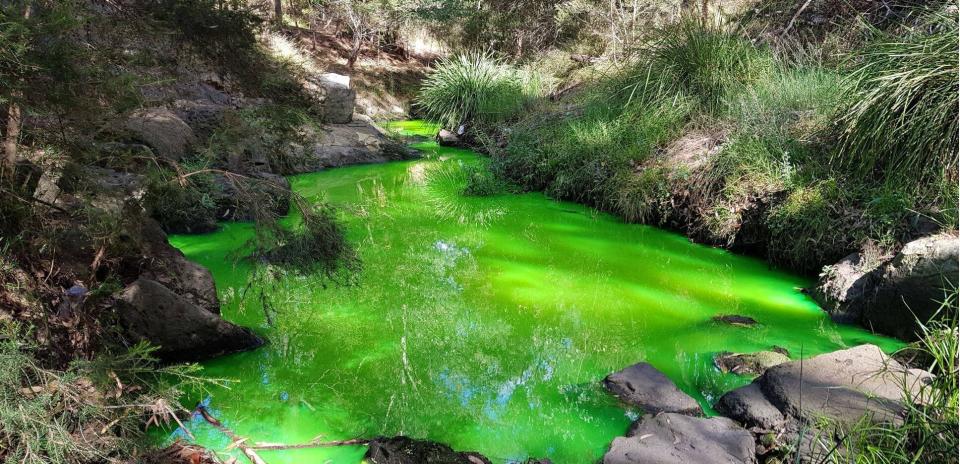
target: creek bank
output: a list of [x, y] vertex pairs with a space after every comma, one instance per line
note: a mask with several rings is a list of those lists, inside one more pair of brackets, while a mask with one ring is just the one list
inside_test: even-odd
[[[926, 371], [910, 368], [889, 357], [875, 345], [861, 345], [796, 361], [789, 361], [768, 368], [751, 383], [727, 393], [716, 403], [715, 408], [723, 417], [703, 418], [671, 412], [649, 412], [631, 425], [625, 436], [616, 438], [602, 461], [606, 464], [698, 462], [749, 463], [780, 453], [792, 446], [802, 462], [818, 462], [843, 444], [838, 441], [842, 430], [864, 420], [875, 423], [902, 424], [904, 411], [903, 402], [907, 397], [919, 402], [922, 389], [931, 382], [932, 375]], [[627, 369], [633, 374], [630, 385], [655, 384], [657, 391], [671, 391], [677, 388], [652, 366], [641, 369], [633, 369], [641, 363]]]

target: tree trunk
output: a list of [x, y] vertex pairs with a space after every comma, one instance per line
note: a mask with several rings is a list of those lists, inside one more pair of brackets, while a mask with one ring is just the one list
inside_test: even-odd
[[[3, 142], [3, 159], [0, 165], [0, 177], [10, 176], [11, 180], [15, 175], [17, 159], [17, 153], [22, 121], [22, 111], [19, 100], [23, 97], [21, 90], [13, 90], [11, 93], [7, 111], [7, 124], [6, 131]], [[32, 5], [29, 1], [24, 8], [23, 18], [26, 20], [30, 18], [32, 10]], [[17, 83], [23, 85], [22, 79]]]
[[274, 0], [274, 18], [278, 27], [283, 28], [283, 11], [282, 0]]

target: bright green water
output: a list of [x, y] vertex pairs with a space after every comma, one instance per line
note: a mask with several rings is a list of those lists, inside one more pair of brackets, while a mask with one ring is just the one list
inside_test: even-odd
[[[459, 166], [482, 161], [474, 153], [422, 144], [424, 160], [343, 168], [291, 178], [294, 189], [309, 198], [324, 196], [339, 207], [364, 267], [355, 286], [326, 286], [318, 277], [284, 277], [272, 282], [271, 299], [279, 310], [274, 327], [268, 327], [256, 302], [238, 300], [251, 268], [227, 257], [251, 237], [250, 224], [228, 223], [214, 234], [171, 237], [171, 242], [214, 273], [227, 319], [253, 327], [271, 341], [265, 348], [205, 363], [207, 376], [237, 379], [228, 389], [218, 387], [206, 398], [212, 411], [238, 433], [255, 441], [300, 442], [322, 435], [330, 439], [402, 434], [444, 442], [462, 450], [478, 450], [499, 463], [531, 456], [552, 458], [557, 464], [595, 462], [615, 436], [622, 434], [637, 411], [626, 411], [600, 389], [599, 381], [608, 373], [640, 360], [650, 361], [707, 407], [722, 393], [750, 380], [715, 370], [710, 357], [717, 351], [756, 351], [776, 345], [805, 356], [869, 341], [891, 349], [897, 344], [851, 327], [834, 325], [799, 288], [811, 284], [806, 279], [769, 269], [764, 262], [688, 242], [683, 236], [649, 227], [624, 224], [615, 218], [575, 204], [552, 201], [540, 194], [463, 197], [458, 193], [464, 182]], [[364, 447], [260, 453], [270, 463], [358, 463]], [[188, 425], [201, 443], [217, 449], [229, 444], [226, 438], [198, 419]], [[760, 321], [755, 328], [723, 326], [710, 321], [716, 314], [744, 314]], [[431, 129], [413, 121], [393, 125], [412, 134]]]

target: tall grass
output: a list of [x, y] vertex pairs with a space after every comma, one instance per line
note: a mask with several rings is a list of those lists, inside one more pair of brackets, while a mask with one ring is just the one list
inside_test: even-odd
[[428, 119], [437, 121], [449, 128], [455, 128], [462, 124], [488, 125], [503, 121], [516, 115], [531, 98], [541, 95], [542, 83], [536, 73], [523, 71], [510, 65], [490, 53], [468, 52], [440, 61], [423, 82], [416, 104]]
[[925, 22], [901, 38], [877, 32], [880, 37], [853, 58], [857, 67], [849, 77], [846, 90], [848, 97], [838, 116], [839, 144], [836, 161], [842, 166], [866, 175], [875, 174], [882, 178], [897, 178], [918, 184], [918, 189], [934, 181], [946, 170], [956, 171], [958, 159], [958, 44], [957, 40], [958, 22], [956, 12], [944, 10], [930, 13]]
[[718, 108], [726, 94], [769, 77], [773, 67], [773, 58], [769, 52], [717, 24], [698, 19], [686, 19], [657, 31], [645, 52], [651, 68], [663, 74], [662, 78], [674, 84], [678, 89], [698, 98], [709, 110]]

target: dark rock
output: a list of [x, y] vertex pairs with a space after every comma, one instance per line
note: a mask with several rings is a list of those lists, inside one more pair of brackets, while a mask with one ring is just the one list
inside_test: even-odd
[[754, 319], [746, 316], [738, 315], [717, 315], [712, 318], [713, 321], [726, 324], [738, 326], [747, 327], [757, 324], [757, 321]]
[[755, 382], [726, 393], [714, 407], [721, 414], [735, 420], [748, 427], [755, 427], [766, 430], [772, 430], [784, 425], [784, 414], [767, 400], [760, 388]]
[[731, 372], [736, 374], [755, 375], [762, 374], [766, 369], [782, 363], [790, 361], [789, 357], [778, 352], [772, 351], [763, 351], [759, 352], [742, 354], [725, 352], [719, 353], [714, 357], [714, 362], [718, 369], [724, 372]]
[[602, 381], [605, 388], [625, 403], [642, 408], [647, 413], [655, 414], [662, 412], [667, 412], [694, 415], [702, 415], [702, 410], [696, 400], [682, 391], [667, 377], [649, 363], [641, 362], [609, 375]]
[[235, 108], [231, 105], [219, 103], [214, 103], [209, 101], [181, 100], [174, 101], [174, 112], [180, 118], [192, 129], [196, 137], [201, 140], [205, 140], [211, 136], [220, 126], [224, 119], [225, 114]]
[[203, 360], [230, 353], [252, 349], [263, 345], [263, 340], [248, 329], [233, 324], [222, 319], [217, 315], [195, 305], [156, 281], [141, 278], [125, 288], [117, 297], [117, 316], [127, 336], [134, 340], [146, 340], [158, 347], [157, 356], [168, 362], [186, 362]]
[[133, 138], [146, 144], [152, 148], [157, 155], [175, 161], [181, 161], [190, 151], [195, 142], [195, 137], [191, 128], [172, 111], [162, 108], [149, 108], [136, 111], [128, 118], [124, 126]]
[[165, 234], [158, 223], [152, 219], [145, 218], [140, 227], [139, 239], [142, 259], [140, 276], [158, 282], [195, 305], [215, 314], [219, 314], [220, 310], [215, 283], [211, 274], [206, 268], [187, 259], [181, 251], [170, 245]]
[[602, 460], [603, 464], [674, 464], [681, 463], [740, 464], [756, 462], [754, 437], [750, 432], [740, 427], [731, 420], [723, 417], [699, 418], [670, 413], [666, 413], [653, 416], [645, 416], [634, 428], [629, 436], [616, 438]]
[[371, 441], [363, 459], [372, 464], [490, 464], [489, 460], [478, 453], [472, 452], [457, 452], [447, 445], [425, 440], [418, 440], [402, 436], [396, 437], [380, 437]]

